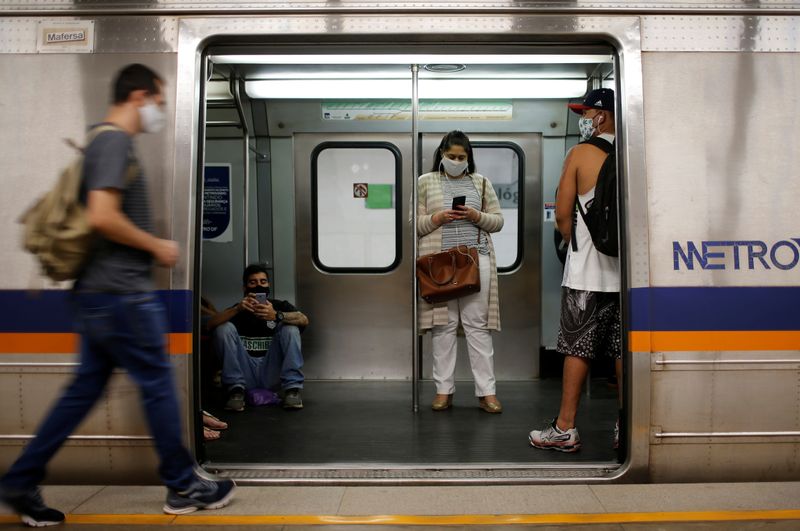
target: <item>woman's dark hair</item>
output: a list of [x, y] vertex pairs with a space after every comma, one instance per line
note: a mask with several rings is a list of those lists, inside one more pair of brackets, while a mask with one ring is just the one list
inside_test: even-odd
[[249, 278], [251, 276], [258, 273], [264, 273], [269, 281], [269, 274], [267, 269], [265, 265], [261, 264], [251, 264], [246, 267], [243, 273], [242, 279], [244, 287], [246, 286]]
[[463, 147], [467, 154], [468, 166], [467, 173], [474, 173], [476, 169], [474, 160], [472, 147], [468, 137], [461, 131], [455, 130], [446, 134], [443, 138], [440, 144], [436, 150], [433, 159], [433, 165], [431, 171], [436, 172], [440, 171], [440, 165], [444, 152], [454, 146], [459, 146]]
[[130, 64], [119, 71], [115, 80], [113, 88], [113, 100], [114, 104], [124, 103], [130, 96], [131, 92], [138, 90], [145, 90], [149, 94], [156, 94], [160, 91], [155, 82], [163, 83], [162, 79], [151, 69], [141, 64]]

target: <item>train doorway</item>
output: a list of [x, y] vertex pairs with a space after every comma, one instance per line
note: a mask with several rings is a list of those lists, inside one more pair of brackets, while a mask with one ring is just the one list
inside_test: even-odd
[[[211, 241], [203, 244], [203, 292], [228, 301], [214, 304], [223, 308], [242, 296], [233, 271], [248, 262], [262, 262], [268, 267], [275, 296], [293, 302], [312, 321], [302, 335], [306, 380], [303, 411], [289, 413], [275, 407], [247, 407], [243, 413], [225, 413], [223, 390], [209, 391], [209, 409], [233, 423], [223, 438], [205, 446], [206, 466], [233, 474], [265, 479], [286, 477], [299, 467], [313, 470], [314, 477], [333, 479], [388, 470], [391, 477], [432, 478], [443, 468], [456, 480], [466, 472], [508, 477], [554, 466], [575, 469], [576, 473], [599, 477], [620, 462], [609, 441], [618, 410], [613, 391], [598, 385], [584, 402], [582, 436], [594, 449], [572, 457], [529, 449], [526, 433], [557, 408], [560, 389], [559, 379], [540, 380], [539, 352], [554, 346], [557, 327], [560, 268], [551, 245], [553, 221], [551, 200], [565, 151], [577, 141], [577, 128], [565, 105], [592, 84], [613, 83], [613, 59], [610, 53], [582, 53], [518, 55], [400, 57], [337, 55], [320, 57], [285, 53], [240, 56], [210, 54], [213, 71], [210, 86], [228, 87], [208, 109], [205, 165], [224, 166], [217, 149], [221, 141], [232, 142], [245, 130], [245, 148], [236, 147], [242, 160], [240, 181], [231, 173], [232, 206], [241, 205], [227, 250]], [[416, 175], [428, 171], [433, 151], [444, 133], [455, 128], [467, 132], [475, 144], [479, 172], [491, 178], [507, 221], [496, 236], [503, 331], [494, 335], [498, 393], [507, 410], [501, 415], [489, 416], [477, 409], [462, 337], [457, 371], [460, 393], [451, 412], [432, 412], [428, 404], [432, 395], [429, 336], [415, 345], [413, 299], [414, 238], [409, 222]], [[418, 391], [419, 411], [411, 409]]]

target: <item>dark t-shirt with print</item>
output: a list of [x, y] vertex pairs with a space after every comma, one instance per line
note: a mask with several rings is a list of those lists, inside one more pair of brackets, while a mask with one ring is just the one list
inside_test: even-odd
[[[276, 330], [278, 321], [266, 321], [260, 318], [248, 311], [241, 311], [233, 317], [230, 321], [236, 328], [245, 348], [252, 357], [261, 357], [265, 356]], [[294, 312], [298, 311], [291, 303], [282, 300], [268, 299], [276, 312]]]

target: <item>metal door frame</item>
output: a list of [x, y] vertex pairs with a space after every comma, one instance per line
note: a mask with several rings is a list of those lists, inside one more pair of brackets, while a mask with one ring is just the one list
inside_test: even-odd
[[[399, 36], [406, 35], [414, 42], [440, 47], [447, 44], [460, 45], [459, 50], [465, 54], [503, 43], [519, 46], [564, 43], [610, 43], [617, 52], [617, 89], [620, 105], [617, 114], [621, 197], [623, 256], [621, 265], [623, 285], [622, 300], [624, 329], [629, 330], [629, 289], [650, 286], [649, 267], [646, 259], [634, 262], [628, 257], [649, 255], [645, 168], [640, 19], [635, 16], [542, 15], [528, 12], [507, 11], [481, 15], [481, 24], [475, 24], [473, 15], [432, 13], [388, 16], [371, 13], [339, 14], [335, 15], [336, 31], [331, 31], [331, 16], [323, 13], [298, 14], [284, 13], [277, 17], [186, 18], [179, 19], [175, 146], [175, 195], [195, 197], [199, 186], [196, 178], [202, 172], [199, 140], [204, 69], [203, 60], [204, 50], [215, 42], [286, 42], [293, 38], [300, 45], [325, 39], [363, 51], [376, 43], [388, 49], [397, 46]], [[629, 451], [626, 461], [617, 468], [604, 468], [600, 474], [583, 474], [584, 467], [555, 467], [543, 476], [540, 466], [512, 479], [494, 474], [480, 479], [481, 483], [530, 483], [559, 481], [588, 483], [647, 478], [649, 458], [650, 390], [650, 352], [630, 353], [628, 336], [623, 335], [623, 350], [627, 368], [625, 382]], [[189, 242], [188, 255], [195, 255], [198, 207], [195, 201], [175, 203], [173, 214], [173, 238]], [[194, 285], [195, 264], [188, 262], [172, 271], [171, 284], [176, 287]], [[430, 474], [414, 482], [447, 483], [469, 482], [467, 474], [445, 479]], [[314, 480], [321, 484], [342, 481], [332, 472]], [[398, 482], [383, 475], [364, 479], [365, 483]], [[566, 478], [559, 470], [568, 471]]]

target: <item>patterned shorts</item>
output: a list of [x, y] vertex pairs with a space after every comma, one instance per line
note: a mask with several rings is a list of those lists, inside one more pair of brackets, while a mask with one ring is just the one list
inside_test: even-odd
[[619, 302], [619, 292], [609, 293], [585, 291], [562, 287], [560, 328], [557, 341], [557, 351], [563, 354], [582, 358], [595, 359], [597, 352], [617, 359], [621, 358], [621, 326]]

